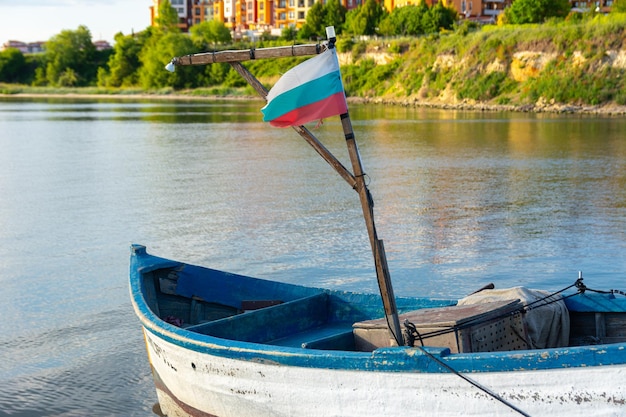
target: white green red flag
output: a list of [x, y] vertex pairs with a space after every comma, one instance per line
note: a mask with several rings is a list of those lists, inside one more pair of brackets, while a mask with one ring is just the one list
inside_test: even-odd
[[302, 63], [286, 72], [268, 93], [266, 106], [262, 107], [263, 120], [268, 122], [273, 126], [279, 127], [298, 126], [314, 120], [318, 120], [347, 112], [347, 106], [335, 47], [332, 48]]

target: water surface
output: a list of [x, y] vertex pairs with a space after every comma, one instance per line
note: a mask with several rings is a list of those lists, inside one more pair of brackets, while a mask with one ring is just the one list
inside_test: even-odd
[[[271, 128], [261, 122], [260, 102], [155, 102], [39, 100], [0, 100], [0, 358], [0, 416], [149, 416], [156, 400], [139, 324], [130, 306], [127, 280], [130, 243], [142, 243], [154, 254], [238, 273], [296, 283], [358, 291], [377, 292], [370, 251], [357, 194], [290, 129]], [[544, 289], [560, 289], [573, 283], [581, 269], [590, 288], [626, 290], [626, 119], [582, 116], [460, 112], [381, 106], [353, 106], [350, 112], [375, 206], [379, 236], [384, 240], [396, 295], [460, 297], [491, 281], [498, 287], [521, 285]], [[346, 166], [350, 166], [338, 121], [329, 119], [313, 131]]]

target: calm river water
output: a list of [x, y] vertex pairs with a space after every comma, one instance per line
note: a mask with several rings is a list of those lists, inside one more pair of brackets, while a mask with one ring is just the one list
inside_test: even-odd
[[[261, 122], [260, 102], [158, 102], [38, 100], [0, 99], [0, 416], [150, 416], [156, 400], [139, 323], [130, 306], [127, 280], [130, 243], [142, 243], [154, 254], [244, 274], [302, 284], [368, 292], [378, 291], [357, 195], [293, 130], [273, 128]], [[589, 288], [626, 290], [626, 119], [583, 116], [456, 112], [371, 105], [351, 107], [351, 116], [374, 200], [379, 236], [384, 239], [396, 295], [460, 297], [492, 281], [498, 287], [519, 285], [558, 290], [574, 282], [580, 269]], [[346, 166], [350, 166], [338, 121], [329, 119], [313, 132]]]

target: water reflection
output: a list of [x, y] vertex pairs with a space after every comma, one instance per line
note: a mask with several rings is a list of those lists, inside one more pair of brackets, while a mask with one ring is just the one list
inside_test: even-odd
[[[0, 309], [0, 357], [8, 359], [0, 363], [0, 410], [17, 415], [149, 415], [156, 399], [146, 360], [139, 325], [130, 308], [127, 283], [129, 243], [143, 243], [155, 254], [225, 270], [283, 281], [353, 291], [377, 292], [374, 270], [357, 194], [290, 129], [274, 129], [261, 122], [260, 102], [178, 102], [91, 100], [0, 100]], [[499, 287], [519, 285], [554, 290], [571, 284], [583, 269], [589, 287], [624, 289], [626, 237], [626, 119], [571, 116], [457, 112], [386, 106], [351, 106], [351, 116], [372, 192], [380, 238], [384, 239], [396, 296], [460, 297], [492, 281]], [[346, 166], [350, 165], [339, 121], [327, 120], [313, 132]]]
[[135, 101], [121, 101], [113, 99], [57, 99], [43, 99], [1, 100], [9, 105], [3, 106], [4, 116], [10, 113], [17, 118], [27, 117], [31, 120], [36, 119], [54, 121], [103, 121], [107, 120], [122, 121], [141, 121], [167, 123], [210, 123], [233, 122], [257, 122], [261, 100], [218, 101], [213, 103], [195, 100], [186, 101], [182, 100], [171, 101], [166, 99], [139, 99]]
[[[260, 122], [260, 101], [117, 102], [111, 101], [41, 102], [34, 100], [21, 103], [5, 102], [2, 115], [16, 123], [28, 121], [30, 133], [44, 141], [26, 140], [9, 164], [15, 164], [23, 154], [36, 163], [35, 173], [49, 179], [40, 192], [74, 183], [80, 187], [96, 181], [111, 205], [116, 194], [151, 224], [160, 224], [170, 245], [183, 238], [200, 244], [200, 251], [183, 246], [177, 249], [210, 264], [221, 258], [231, 260], [219, 266], [239, 272], [261, 275], [278, 273], [278, 279], [300, 281], [300, 270], [317, 284], [345, 282], [350, 289], [374, 290], [369, 253], [354, 195], [291, 129], [272, 129]], [[592, 259], [616, 259], [600, 253], [600, 245], [616, 256], [623, 250], [623, 237], [626, 144], [621, 134], [625, 121], [616, 118], [465, 112], [389, 106], [352, 106], [353, 123], [375, 199], [378, 224], [386, 241], [393, 274], [401, 284], [420, 281], [420, 291], [444, 296], [462, 280], [504, 279], [507, 285], [520, 279], [505, 279], [527, 268], [550, 274], [551, 279], [566, 280], [576, 268], [599, 270], [606, 266]], [[330, 119], [314, 131], [347, 167], [349, 164], [339, 123]], [[126, 192], [114, 184], [101, 186], [109, 174], [130, 175], [137, 182]], [[444, 289], [435, 283], [444, 278], [454, 284]], [[618, 271], [624, 264], [611, 262], [610, 270]], [[143, 199], [149, 199], [155, 203], [143, 208]], [[72, 151], [58, 145], [61, 139]], [[68, 208], [66, 198], [59, 209]]]

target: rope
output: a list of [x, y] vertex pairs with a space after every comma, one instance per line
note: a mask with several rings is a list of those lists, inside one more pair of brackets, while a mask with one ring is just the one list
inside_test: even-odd
[[[580, 276], [573, 284], [551, 294], [527, 304], [523, 309], [523, 313], [529, 311], [535, 308], [554, 303], [566, 298], [569, 298], [573, 296], [585, 292], [586, 286], [582, 282], [583, 278]], [[563, 292], [573, 287], [578, 287], [578, 292], [565, 297], [559, 298], [561, 299], [556, 298], [542, 304], [535, 306], [535, 305]]]
[[[405, 330], [404, 334], [406, 338], [406, 345], [412, 347], [416, 347], [428, 357], [450, 372], [464, 380], [523, 416], [529, 417], [529, 415], [504, 399], [494, 392], [463, 374], [457, 371], [449, 365], [429, 352], [424, 347], [424, 338], [432, 337], [444, 334], [475, 325], [480, 318], [476, 318], [461, 325], [430, 332], [422, 334], [417, 330], [416, 326], [407, 319], [404, 323]], [[515, 311], [500, 315], [494, 319], [525, 313], [535, 308], [551, 304], [572, 297], [583, 294], [587, 291], [606, 294], [618, 294], [626, 296], [626, 292], [612, 289], [608, 291], [597, 290], [588, 288], [583, 282], [582, 273], [579, 272], [579, 277], [573, 284], [528, 304]], [[558, 298], [553, 297], [573, 287], [577, 287], [577, 292], [569, 295]], [[415, 340], [419, 340], [420, 346], [415, 346]]]
[[[578, 279], [572, 284], [560, 290], [520, 307], [519, 309], [493, 317], [489, 319], [499, 319], [518, 314], [524, 314], [533, 309], [548, 305], [583, 294], [587, 291], [606, 294], [618, 294], [626, 296], [626, 292], [619, 290], [613, 290], [605, 291], [588, 288], [583, 282], [583, 276], [580, 274]], [[482, 320], [481, 316], [467, 321], [460, 325], [454, 326], [420, 334], [419, 335], [420, 340], [445, 334], [471, 327], [478, 323]], [[577, 292], [567, 295], [563, 295], [559, 298], [553, 297], [574, 287], [577, 287]], [[407, 346], [413, 346], [409, 344]]]
[[[416, 326], [407, 319], [404, 323], [406, 330], [405, 334], [407, 341], [407, 345], [413, 347], [416, 339], [419, 339], [420, 345], [416, 347], [433, 361], [434, 361], [451, 373], [459, 377], [485, 393], [523, 416], [529, 417], [529, 415], [486, 387], [459, 372], [443, 361], [430, 353], [424, 348], [423, 335], [418, 332]], [[435, 335], [435, 333], [442, 334], [455, 330], [455, 328], [450, 328], [440, 332], [429, 332], [426, 337], [431, 337]], [[457, 329], [461, 327], [457, 325]]]
[[425, 349], [420, 346], [418, 348], [427, 356], [434, 361], [455, 375], [461, 378], [475, 387], [479, 389], [493, 398], [499, 401], [508, 407], [515, 411], [521, 415], [526, 417], [530, 417], [530, 415], [518, 408], [501, 397], [496, 393], [484, 386], [452, 368], [452, 367], [433, 355]]

